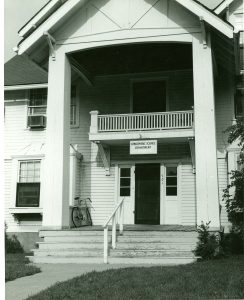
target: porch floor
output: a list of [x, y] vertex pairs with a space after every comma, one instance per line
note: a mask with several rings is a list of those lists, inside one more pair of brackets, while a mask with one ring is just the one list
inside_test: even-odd
[[[152, 225], [136, 224], [134, 225], [124, 225], [124, 231], [182, 231], [187, 232], [196, 231], [196, 226], [192, 225], [193, 226], [173, 225]], [[99, 225], [94, 225], [96, 226], [85, 226], [77, 228], [66, 229], [64, 230], [68, 230], [77, 231], [75, 230], [84, 231], [101, 231], [104, 229], [103, 226]], [[109, 229], [111, 229], [111, 226], [109, 226]]]

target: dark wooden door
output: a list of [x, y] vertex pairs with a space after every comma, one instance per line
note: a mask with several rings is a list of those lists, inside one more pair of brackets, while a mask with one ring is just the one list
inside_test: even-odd
[[138, 164], [135, 168], [135, 224], [160, 224], [160, 164]]

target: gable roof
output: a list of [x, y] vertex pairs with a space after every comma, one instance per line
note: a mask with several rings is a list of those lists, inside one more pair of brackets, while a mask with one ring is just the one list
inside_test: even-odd
[[[86, 0], [74, 0], [62, 1], [62, 4], [53, 11], [52, 12], [53, 7], [50, 5], [57, 2], [59, 0], [52, 0], [37, 13], [35, 17], [36, 23], [31, 25], [32, 31], [27, 31], [28, 27], [33, 20], [33, 18], [21, 29], [23, 34], [23, 31], [27, 30], [23, 40], [19, 43], [17, 51], [20, 55], [24, 53], [42, 37], [44, 32], [47, 32], [55, 26], [61, 20], [73, 11], [74, 11], [83, 5], [88, 1]], [[233, 38], [233, 26], [227, 22], [223, 20], [210, 9], [197, 0], [174, 0], [182, 6], [193, 13], [213, 27], [229, 38]], [[43, 18], [43, 11], [46, 7], [46, 16]], [[51, 6], [48, 11], [47, 7]]]
[[23, 85], [34, 84], [38, 84], [47, 83], [48, 81], [48, 73], [40, 67], [34, 63], [34, 62], [23, 56], [16, 55], [11, 59], [7, 62], [5, 63], [4, 68], [4, 85], [7, 86]]

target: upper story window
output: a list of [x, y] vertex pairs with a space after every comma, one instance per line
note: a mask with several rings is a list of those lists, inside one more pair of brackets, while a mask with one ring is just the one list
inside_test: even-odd
[[70, 116], [70, 123], [71, 127], [77, 127], [79, 124], [79, 111], [78, 100], [76, 90], [76, 86], [72, 86], [71, 89], [71, 99]]
[[[30, 90], [29, 98], [28, 111], [28, 126], [31, 128], [42, 128], [46, 127], [46, 121], [47, 99], [47, 91], [46, 87], [41, 89], [34, 89]], [[76, 86], [72, 86], [71, 89], [71, 96], [70, 119], [70, 123], [71, 127], [77, 127], [79, 124], [79, 119], [78, 100], [76, 92]]]
[[48, 89], [45, 88], [41, 89], [34, 89], [30, 90], [29, 100], [28, 111], [28, 126], [31, 128], [42, 128], [46, 126], [46, 119], [47, 99], [47, 90]]
[[244, 71], [244, 31], [240, 31], [240, 69], [243, 73]]
[[16, 207], [39, 207], [40, 193], [40, 160], [30, 160], [26, 161], [20, 161], [19, 164], [18, 180], [17, 184], [16, 203]]

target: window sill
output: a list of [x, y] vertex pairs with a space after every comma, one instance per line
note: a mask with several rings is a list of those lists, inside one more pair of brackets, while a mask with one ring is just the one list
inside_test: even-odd
[[14, 215], [19, 214], [41, 214], [43, 213], [43, 209], [39, 207], [16, 207], [14, 208], [9, 208], [10, 213]]

